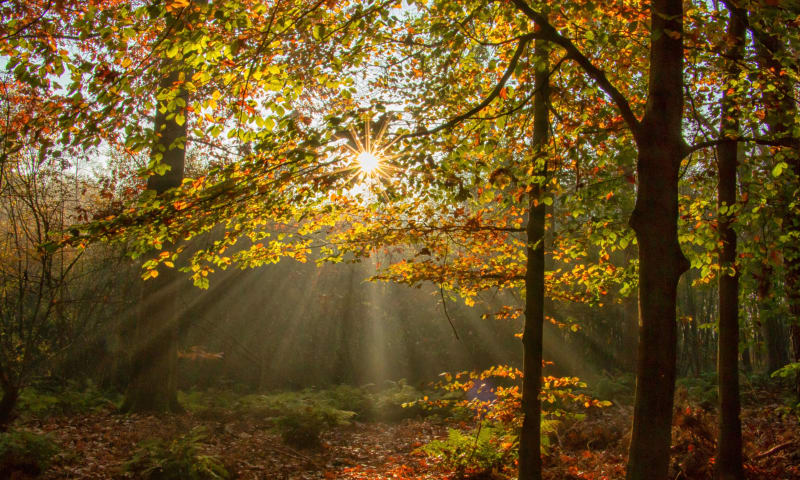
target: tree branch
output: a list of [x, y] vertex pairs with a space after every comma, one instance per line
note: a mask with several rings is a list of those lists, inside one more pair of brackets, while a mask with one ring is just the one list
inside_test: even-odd
[[527, 46], [534, 38], [535, 34], [527, 34], [519, 37], [519, 42], [513, 56], [500, 80], [486, 98], [477, 105], [468, 111], [452, 118], [448, 121], [432, 129], [425, 129], [419, 130], [413, 133], [403, 135], [397, 138], [393, 143], [400, 140], [421, 136], [430, 135], [454, 126], [466, 119], [471, 117], [482, 110], [490, 104], [494, 99], [498, 97], [502, 89], [515, 70], [524, 51]]
[[625, 96], [612, 84], [603, 71], [598, 68], [577, 48], [573, 42], [562, 35], [548, 22], [545, 16], [534, 10], [527, 4], [526, 0], [512, 0], [515, 6], [529, 18], [534, 21], [537, 27], [535, 37], [544, 40], [554, 43], [566, 50], [568, 57], [576, 61], [579, 66], [583, 69], [612, 100], [616, 105], [630, 130], [636, 135], [640, 127], [640, 123], [634, 114]]
[[757, 145], [761, 145], [779, 147], [792, 147], [795, 138], [791, 137], [779, 139], [773, 139], [746, 137], [736, 137], [732, 138], [726, 138], [718, 139], [702, 142], [692, 145], [684, 145], [683, 157], [700, 150], [711, 147], [715, 147], [721, 144], [732, 140], [738, 142], [753, 143]]

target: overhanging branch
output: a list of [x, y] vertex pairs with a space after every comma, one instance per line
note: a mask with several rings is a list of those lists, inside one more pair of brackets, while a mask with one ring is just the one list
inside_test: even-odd
[[699, 150], [711, 147], [716, 147], [723, 143], [733, 141], [747, 143], [751, 143], [759, 145], [778, 147], [792, 147], [796, 139], [790, 137], [779, 139], [756, 138], [750, 137], [735, 137], [731, 138], [723, 138], [702, 142], [692, 145], [684, 145], [683, 157], [687, 156]]
[[567, 53], [568, 57], [574, 60], [597, 84], [612, 100], [619, 110], [621, 115], [632, 132], [636, 135], [641, 124], [634, 114], [626, 98], [610, 81], [604, 72], [597, 67], [577, 48], [573, 42], [562, 35], [548, 22], [546, 17], [529, 6], [526, 0], [512, 0], [515, 6], [537, 25], [536, 38], [551, 42], [563, 48]]
[[396, 141], [421, 136], [430, 135], [445, 129], [450, 128], [471, 117], [485, 108], [496, 98], [499, 96], [501, 91], [515, 70], [518, 64], [520, 59], [526, 48], [535, 37], [535, 34], [530, 33], [520, 37], [514, 54], [501, 78], [486, 98], [473, 108], [462, 114], [455, 116], [448, 121], [432, 129], [422, 129], [412, 133], [400, 136]]

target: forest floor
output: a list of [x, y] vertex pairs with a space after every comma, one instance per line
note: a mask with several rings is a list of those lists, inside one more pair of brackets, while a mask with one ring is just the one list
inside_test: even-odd
[[[420, 447], [435, 439], [446, 440], [449, 428], [467, 428], [464, 423], [435, 417], [402, 419], [392, 423], [356, 422], [330, 428], [321, 434], [320, 443], [312, 448], [289, 447], [280, 434], [266, 422], [224, 408], [196, 413], [157, 415], [119, 414], [108, 408], [86, 413], [77, 413], [25, 418], [16, 425], [16, 429], [49, 435], [61, 451], [40, 478], [51, 479], [81, 478], [89, 479], [138, 478], [124, 467], [141, 445], [154, 438], [175, 439], [200, 426], [204, 434], [196, 443], [201, 454], [218, 457], [234, 479], [461, 479], [484, 480], [513, 478], [513, 466], [459, 470], [446, 462], [420, 452]], [[624, 478], [625, 457], [632, 411], [629, 405], [592, 410], [583, 420], [563, 421], [551, 435], [550, 446], [544, 458], [545, 479], [562, 480]], [[750, 479], [800, 479], [800, 425], [797, 414], [791, 412], [772, 392], [759, 392], [757, 404], [746, 403], [742, 411], [746, 476]], [[695, 404], [678, 395], [673, 432], [671, 479], [711, 479], [715, 444], [715, 420], [712, 407]], [[21, 475], [7, 477], [2, 478], [31, 478]]]

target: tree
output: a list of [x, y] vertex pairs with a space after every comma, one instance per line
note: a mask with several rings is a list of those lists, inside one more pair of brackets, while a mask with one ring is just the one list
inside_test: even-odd
[[534, 123], [531, 149], [536, 178], [530, 197], [526, 230], [527, 256], [525, 275], [525, 321], [523, 333], [523, 360], [522, 413], [524, 417], [520, 436], [519, 479], [541, 479], [541, 403], [543, 351], [543, 331], [545, 319], [545, 213], [546, 206], [544, 199], [547, 195], [546, 186], [548, 182], [546, 146], [548, 142], [549, 126], [549, 46], [543, 41], [537, 41], [534, 46], [535, 73], [533, 107]]
[[[800, 252], [797, 247], [800, 236], [800, 217], [797, 206], [798, 185], [800, 185], [800, 137], [797, 133], [798, 110], [796, 96], [798, 64], [791, 58], [792, 44], [796, 39], [790, 35], [779, 36], [768, 27], [772, 22], [778, 23], [783, 15], [794, 13], [791, 9], [767, 8], [757, 8], [748, 15], [742, 10], [740, 15], [755, 39], [760, 64], [770, 77], [767, 81], [773, 85], [774, 89], [765, 89], [764, 106], [767, 111], [765, 121], [769, 128], [769, 133], [776, 142], [775, 152], [779, 166], [787, 169], [784, 181], [781, 216], [786, 232], [783, 251], [786, 293], [790, 317], [789, 329], [795, 363], [800, 363]], [[795, 377], [796, 396], [800, 400], [800, 372]]]
[[2, 113], [0, 124], [3, 134], [3, 151], [8, 154], [2, 163], [0, 194], [0, 386], [2, 393], [0, 404], [0, 430], [5, 430], [14, 418], [14, 410], [21, 392], [34, 378], [50, 369], [55, 361], [63, 357], [77, 339], [95, 325], [96, 298], [108, 293], [107, 285], [93, 280], [98, 270], [109, 266], [102, 260], [106, 253], [96, 249], [92, 252], [71, 247], [55, 248], [48, 244], [56, 233], [67, 228], [92, 199], [91, 194], [82, 194], [90, 185], [66, 171], [72, 165], [50, 151], [51, 133], [27, 121], [33, 116], [46, 114], [46, 104], [38, 92], [21, 83], [2, 79]]
[[[123, 409], [133, 411], [177, 411], [181, 409], [177, 399], [177, 380], [176, 376], [180, 311], [177, 304], [176, 288], [178, 277], [171, 268], [160, 273], [156, 270], [151, 270], [157, 275], [143, 285], [141, 301], [139, 305], [133, 344], [131, 374]], [[180, 69], [181, 61], [166, 63], [164, 79], [161, 83], [158, 95], [158, 110], [155, 116], [154, 127], [155, 140], [151, 153], [151, 164], [162, 171], [148, 178], [146, 195], [164, 197], [166, 193], [180, 186], [183, 179], [187, 138], [186, 108], [189, 100], [185, 85], [187, 73]], [[173, 247], [168, 243], [163, 247], [168, 251]]]
[[745, 42], [745, 26], [740, 14], [732, 10], [729, 17], [728, 32], [729, 45], [726, 54], [726, 80], [721, 105], [720, 137], [723, 141], [718, 147], [718, 191], [719, 233], [722, 243], [719, 259], [719, 329], [718, 367], [720, 410], [720, 422], [716, 468], [717, 477], [721, 479], [743, 479], [739, 384], [739, 274], [736, 262], [736, 233], [733, 228], [737, 195], [737, 171], [739, 145], [735, 138], [739, 137], [739, 116], [736, 95], [732, 92], [739, 73], [738, 63], [742, 60]]

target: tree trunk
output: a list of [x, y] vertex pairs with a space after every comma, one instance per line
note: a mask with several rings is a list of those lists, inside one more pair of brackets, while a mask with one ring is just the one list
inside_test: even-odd
[[758, 305], [758, 315], [767, 355], [767, 373], [771, 373], [787, 364], [789, 360], [785, 340], [785, 334], [781, 320], [774, 314], [773, 301], [770, 297], [772, 285], [773, 268], [765, 262], [756, 276], [757, 286], [756, 290]]
[[0, 432], [5, 432], [8, 428], [15, 417], [14, 411], [19, 397], [19, 389], [9, 383], [3, 382], [3, 388], [2, 386], [3, 395], [1, 400], [0, 398]]
[[[178, 274], [172, 269], [162, 269], [158, 276], [144, 282], [135, 332], [130, 379], [123, 408], [127, 411], [181, 411], [177, 398], [177, 344], [179, 325], [176, 285]], [[183, 178], [187, 132], [186, 121], [179, 125], [173, 117], [167, 120], [167, 114], [159, 110], [156, 114], [154, 129], [156, 138], [150, 159], [170, 166], [169, 170], [161, 175], [153, 175], [148, 178], [147, 188], [160, 194], [181, 184]], [[178, 88], [178, 96], [188, 105], [188, 94], [185, 88], [174, 86], [179, 79], [179, 71], [175, 70], [166, 76], [159, 87], [163, 91]], [[165, 243], [164, 248], [169, 250], [171, 245]]]
[[689, 365], [694, 375], [699, 376], [702, 371], [702, 351], [701, 338], [697, 326], [699, 322], [698, 310], [692, 290], [692, 272], [688, 271], [682, 280], [685, 293], [686, 303], [686, 309], [684, 313], [691, 318], [687, 326], [688, 335], [686, 341], [688, 343], [687, 350], [689, 353]]
[[767, 373], [772, 373], [788, 363], [788, 357], [784, 340], [785, 339], [783, 329], [779, 319], [774, 316], [770, 310], [763, 307], [759, 309], [759, 316], [762, 317], [762, 332], [767, 352]]
[[[723, 141], [718, 148], [718, 206], [719, 230], [722, 246], [719, 256], [720, 273], [718, 278], [719, 310], [718, 331], [719, 335], [717, 364], [720, 408], [717, 459], [715, 465], [717, 478], [721, 480], [736, 480], [743, 479], [738, 360], [739, 334], [738, 309], [739, 274], [736, 264], [737, 237], [733, 225], [736, 216], [730, 211], [736, 204], [738, 141], [731, 139], [739, 136], [739, 113], [736, 99], [727, 93], [729, 86], [725, 85], [721, 105], [720, 137]], [[738, 78], [739, 68], [737, 63], [743, 56], [745, 28], [740, 16], [732, 10], [729, 17], [726, 75], [731, 83]]]
[[[774, 139], [784, 141], [785, 147], [779, 150], [775, 156], [777, 160], [784, 160], [789, 166], [789, 170], [782, 178], [787, 179], [783, 191], [783, 228], [786, 236], [790, 239], [784, 246], [785, 285], [789, 310], [789, 326], [794, 362], [800, 362], [800, 210], [796, 205], [797, 197], [800, 192], [800, 138], [793, 131], [798, 113], [797, 105], [793, 95], [796, 90], [790, 76], [781, 74], [783, 67], [780, 59], [786, 49], [779, 38], [772, 34], [760, 32], [757, 36], [757, 46], [760, 66], [775, 78], [777, 89], [764, 94], [764, 107], [767, 113], [766, 122]], [[796, 375], [795, 388], [797, 399], [800, 400], [800, 373]]]
[[634, 416], [627, 471], [627, 480], [665, 480], [668, 473], [676, 366], [676, 300], [678, 280], [689, 265], [679, 246], [677, 225], [678, 213], [678, 179], [680, 163], [683, 156], [683, 141], [681, 128], [683, 104], [683, 8], [681, 0], [656, 0], [652, 2], [650, 64], [648, 98], [645, 114], [634, 138], [638, 148], [637, 170], [639, 183], [636, 203], [630, 222], [638, 238], [640, 266], [639, 298], [640, 312], [640, 339], [638, 353]]
[[[636, 368], [636, 356], [638, 340], [639, 323], [638, 308], [638, 288], [635, 288], [629, 296], [623, 300], [623, 313], [624, 325], [622, 334], [623, 336], [623, 351], [621, 354], [621, 362], [626, 372], [634, 373]], [[628, 263], [637, 255], [635, 246], [631, 244], [625, 250], [625, 256]]]
[[[790, 322], [789, 326], [793, 357], [793, 362], [800, 363], [800, 213], [795, 205], [787, 209], [785, 225], [791, 230], [789, 234], [792, 239], [784, 252], [785, 264], [785, 275]], [[794, 139], [793, 146], [787, 154], [794, 176], [795, 184], [789, 186], [788, 189], [790, 194], [787, 199], [787, 204], [795, 204], [799, 194], [797, 184], [800, 179], [800, 140]], [[795, 392], [796, 400], [800, 402], [800, 371], [795, 376]], [[790, 113], [797, 115], [796, 107]]]
[[544, 245], [546, 214], [546, 207], [542, 200], [546, 193], [547, 161], [545, 149], [548, 141], [549, 118], [548, 107], [549, 90], [548, 53], [545, 41], [535, 41], [534, 54], [538, 61], [535, 77], [533, 147], [536, 176], [530, 198], [529, 216], [526, 229], [527, 239], [527, 267], [525, 281], [526, 290], [525, 301], [525, 321], [523, 337], [523, 368], [522, 409], [524, 417], [520, 438], [519, 457], [519, 480], [538, 480], [542, 479], [541, 464], [541, 404], [540, 395], [542, 383], [542, 363], [544, 312], [544, 280], [545, 266]]

